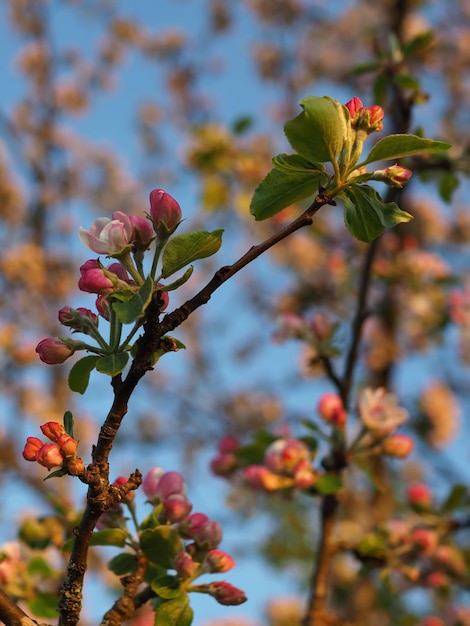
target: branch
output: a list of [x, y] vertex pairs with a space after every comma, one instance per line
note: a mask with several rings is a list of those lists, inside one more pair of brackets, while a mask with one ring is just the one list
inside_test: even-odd
[[136, 600], [139, 588], [144, 579], [146, 564], [146, 560], [143, 556], [137, 557], [137, 566], [134, 574], [122, 577], [121, 581], [124, 587], [123, 595], [116, 601], [111, 609], [104, 615], [101, 626], [119, 626], [135, 614], [137, 600]]
[[0, 588], [0, 620], [8, 626], [38, 626], [38, 622], [31, 619], [23, 610], [19, 608], [7, 594]]

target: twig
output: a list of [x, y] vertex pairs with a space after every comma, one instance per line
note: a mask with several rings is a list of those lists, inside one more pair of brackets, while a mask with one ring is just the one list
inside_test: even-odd
[[12, 599], [0, 588], [0, 620], [8, 626], [38, 626], [38, 622], [35, 621], [28, 617], [28, 615], [14, 603]]

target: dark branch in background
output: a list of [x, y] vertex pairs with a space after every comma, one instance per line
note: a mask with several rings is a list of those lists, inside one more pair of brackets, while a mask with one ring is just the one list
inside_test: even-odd
[[[162, 337], [185, 321], [195, 310], [209, 301], [212, 294], [224, 283], [242, 269], [272, 247], [296, 231], [311, 224], [315, 213], [324, 205], [329, 203], [330, 198], [320, 193], [302, 215], [280, 231], [263, 242], [253, 247], [234, 264], [220, 268], [213, 277], [196, 295], [181, 306], [165, 316], [161, 322], [158, 321], [159, 309], [157, 302], [152, 302], [146, 310], [143, 335], [138, 341], [138, 349], [128, 374], [123, 381], [119, 375], [113, 379], [114, 399], [113, 404], [100, 431], [97, 443], [93, 450], [92, 461], [81, 480], [88, 484], [87, 502], [85, 511], [79, 525], [75, 530], [74, 542], [65, 580], [61, 590], [59, 602], [59, 626], [75, 626], [78, 622], [81, 610], [83, 582], [87, 566], [87, 557], [92, 533], [100, 516], [124, 497], [125, 493], [109, 485], [109, 454], [123, 419], [127, 412], [129, 399], [140, 380], [152, 368], [151, 364], [153, 355], [162, 346]], [[134, 591], [129, 591], [133, 587], [128, 585], [122, 597], [106, 615], [103, 623], [108, 625], [117, 624], [116, 617], [119, 612], [130, 610], [131, 604], [137, 604]], [[141, 475], [137, 471], [130, 479], [128, 485], [135, 489], [140, 485]]]
[[25, 612], [21, 610], [5, 592], [0, 589], [0, 620], [8, 626], [38, 626], [38, 622], [31, 619]]

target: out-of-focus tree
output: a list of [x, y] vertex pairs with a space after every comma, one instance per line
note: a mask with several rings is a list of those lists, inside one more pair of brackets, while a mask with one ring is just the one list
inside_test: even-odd
[[[0, 111], [0, 272], [2, 421], [0, 443], [1, 481], [32, 495], [41, 513], [21, 518], [18, 542], [4, 546], [1, 585], [14, 597], [37, 609], [38, 592], [57, 595], [68, 553], [60, 550], [78, 521], [83, 492], [72, 493], [71, 478], [43, 482], [43, 469], [32, 470], [20, 454], [33, 425], [59, 421], [67, 409], [75, 413], [77, 437], [83, 446], [94, 442], [104, 414], [97, 380], [92, 403], [83, 403], [68, 391], [68, 364], [39, 369], [34, 347], [43, 336], [63, 335], [56, 311], [76, 301], [81, 250], [75, 245], [77, 227], [117, 211], [140, 216], [149, 210], [146, 196], [153, 187], [171, 187], [191, 203], [191, 226], [227, 229], [225, 246], [216, 261], [207, 260], [173, 298], [188, 299], [202, 287], [218, 265], [233, 262], [245, 249], [279, 231], [301, 212], [302, 203], [293, 204], [270, 220], [255, 223], [248, 209], [254, 190], [270, 169], [272, 155], [288, 150], [281, 124], [298, 114], [298, 101], [307, 94], [332, 93], [344, 103], [355, 95], [384, 109], [385, 132], [440, 137], [453, 145], [450, 153], [414, 155], [399, 163], [415, 172], [405, 188], [391, 188], [386, 198], [415, 217], [368, 244], [355, 240], [344, 228], [341, 210], [330, 207], [316, 215], [312, 227], [294, 233], [228, 285], [216, 305], [191, 316], [180, 329], [186, 352], [148, 377], [132, 410], [132, 426], [124, 426], [114, 445], [120, 453], [137, 444], [150, 461], [150, 446], [178, 441], [189, 465], [200, 448], [217, 448], [217, 440], [228, 433], [242, 445], [239, 466], [259, 458], [274, 438], [303, 436], [302, 421], [312, 422], [320, 394], [335, 389], [354, 415], [357, 396], [352, 390], [365, 387], [395, 390], [411, 416], [404, 432], [416, 442], [413, 459], [390, 466], [379, 449], [349, 470], [343, 489], [328, 500], [337, 510], [332, 541], [338, 554], [331, 562], [330, 613], [312, 624], [411, 625], [467, 624], [468, 544], [464, 541], [468, 518], [465, 466], [467, 371], [470, 354], [470, 287], [466, 276], [470, 225], [466, 203], [469, 133], [469, 8], [464, 0], [447, 3], [407, 0], [319, 2], [314, 0], [176, 1], [181, 10], [199, 8], [197, 24], [180, 19], [161, 26], [156, 8], [133, 12], [118, 1], [7, 0], [1, 10], [12, 36], [4, 57], [11, 73]], [[235, 472], [228, 500], [233, 520], [263, 508], [273, 515], [259, 550], [273, 566], [291, 569], [306, 589], [321, 537], [318, 508], [310, 498], [295, 500], [255, 494]], [[266, 621], [270, 626], [299, 625], [305, 611], [288, 603], [267, 610]], [[433, 504], [422, 509], [405, 490], [415, 483], [435, 486]], [[130, 160], [119, 146], [119, 131], [128, 127], [135, 159]], [[289, 346], [271, 342], [275, 339], [302, 339], [297, 362]], [[139, 463], [115, 459], [112, 473], [130, 472]], [[316, 335], [296, 334], [286, 320], [311, 327]], [[92, 554], [90, 566], [110, 581], [100, 557]], [[102, 124], [110, 130], [104, 144], [94, 138]], [[323, 344], [324, 329], [334, 328], [334, 338]], [[420, 603], [406, 591], [421, 589]], [[236, 63], [242, 63], [247, 78], [237, 75]], [[231, 86], [227, 99], [219, 85]], [[246, 56], [233, 61], [233, 50]]]

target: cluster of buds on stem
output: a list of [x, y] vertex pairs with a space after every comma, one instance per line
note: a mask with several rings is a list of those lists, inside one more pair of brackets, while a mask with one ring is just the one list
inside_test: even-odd
[[36, 437], [28, 437], [23, 452], [24, 459], [28, 461], [34, 461], [50, 470], [54, 468], [60, 468], [72, 475], [80, 475], [85, 469], [84, 464], [82, 459], [76, 455], [78, 444], [76, 440], [67, 433], [62, 425], [56, 422], [48, 422], [40, 426], [43, 435], [49, 439], [52, 443], [45, 443], [40, 439]]
[[235, 563], [231, 556], [218, 548], [222, 538], [222, 529], [219, 523], [200, 512], [191, 513], [192, 505], [186, 495], [186, 485], [182, 475], [175, 471], [164, 472], [159, 468], [153, 468], [145, 475], [142, 485], [149, 502], [155, 507], [154, 512], [159, 524], [169, 525], [177, 532], [182, 542], [183, 549], [175, 555], [174, 567], [181, 582], [189, 591], [211, 594], [220, 604], [236, 605], [246, 601], [244, 592], [226, 582], [212, 583], [208, 585], [192, 585], [193, 581], [202, 574], [224, 573], [232, 569]]

